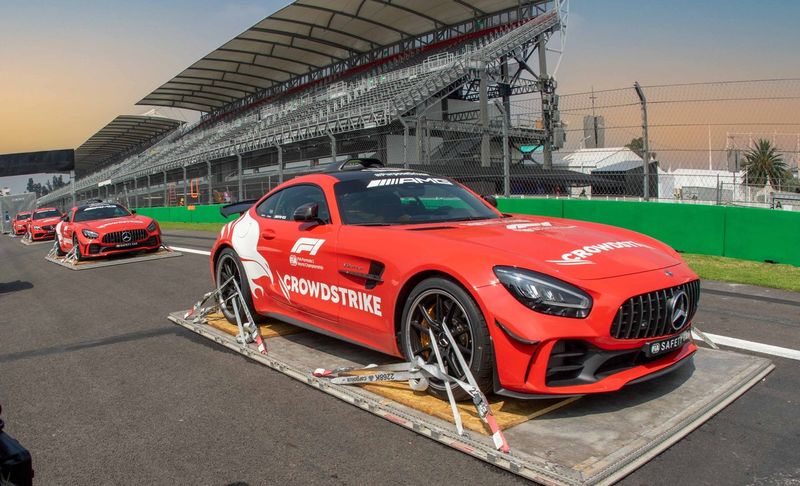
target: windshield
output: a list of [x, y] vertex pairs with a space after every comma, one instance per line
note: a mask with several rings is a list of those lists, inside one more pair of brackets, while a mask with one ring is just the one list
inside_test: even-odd
[[43, 211], [38, 211], [34, 213], [33, 218], [35, 220], [56, 217], [61, 217], [61, 213], [57, 210], [45, 210]]
[[30, 217], [30, 213], [19, 213], [16, 219], [18, 220], [22, 220], [27, 219]]
[[119, 205], [113, 204], [107, 204], [109, 205], [88, 206], [77, 209], [74, 218], [74, 222], [79, 222], [113, 218], [128, 216], [131, 214], [126, 209]]
[[498, 214], [492, 210], [481, 200], [459, 185], [447, 179], [433, 177], [423, 174], [407, 174], [377, 173], [373, 179], [361, 179], [338, 182], [334, 188], [343, 224], [362, 225], [384, 225], [429, 223], [501, 218]]

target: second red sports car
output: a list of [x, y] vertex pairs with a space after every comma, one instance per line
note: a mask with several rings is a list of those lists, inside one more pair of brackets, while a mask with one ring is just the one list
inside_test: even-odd
[[[434, 360], [430, 331], [434, 334], [449, 373], [464, 377], [444, 330], [449, 328], [481, 389], [511, 396], [529, 397], [607, 392], [666, 373], [689, 361], [696, 349], [689, 330], [699, 299], [699, 280], [676, 252], [663, 243], [632, 231], [593, 223], [541, 217], [503, 214], [465, 187], [450, 179], [415, 171], [377, 168], [377, 161], [361, 160], [324, 173], [293, 178], [254, 203], [235, 205], [222, 213], [245, 211], [239, 219], [225, 226], [211, 252], [211, 268], [218, 284], [236, 277], [253, 312], [305, 327], [396, 356]], [[442, 396], [445, 386], [433, 380], [429, 390]], [[221, 309], [230, 320], [235, 317], [225, 300]]]
[[49, 240], [55, 238], [55, 226], [61, 221], [62, 213], [56, 208], [41, 208], [34, 211], [28, 225], [30, 234], [33, 241]]
[[119, 204], [111, 203], [94, 203], [72, 208], [58, 225], [56, 232], [58, 239], [58, 253], [62, 255], [76, 247], [76, 259], [100, 257], [135, 251], [157, 251], [161, 246], [161, 235], [158, 223], [150, 217], [136, 215]]

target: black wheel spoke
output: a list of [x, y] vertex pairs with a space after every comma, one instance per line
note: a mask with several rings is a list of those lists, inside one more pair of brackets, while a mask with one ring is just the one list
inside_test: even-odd
[[426, 327], [422, 326], [419, 322], [420, 321], [415, 321], [411, 320], [410, 323], [412, 327], [425, 334], [426, 336], [428, 333], [428, 331]]
[[446, 359], [445, 360], [448, 365], [448, 371], [452, 374], [457, 377], [461, 377], [463, 374], [459, 366], [456, 359], [451, 349], [446, 355]]
[[422, 315], [425, 321], [431, 328], [435, 330], [440, 330], [440, 325], [432, 319], [428, 313], [427, 309], [421, 304], [418, 305], [418, 310]]
[[454, 315], [457, 308], [457, 306], [455, 302], [451, 301], [451, 303], [450, 308], [449, 308], [445, 318], [443, 320], [444, 323], [448, 325], [448, 326], [452, 324], [453, 320], [452, 320]]
[[460, 350], [462, 355], [465, 359], [466, 361], [471, 355], [471, 350], [459, 343], [457, 343], [457, 346], [459, 350]]

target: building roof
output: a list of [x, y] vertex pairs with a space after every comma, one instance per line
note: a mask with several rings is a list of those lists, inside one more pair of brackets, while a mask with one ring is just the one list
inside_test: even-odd
[[79, 175], [93, 170], [114, 158], [155, 138], [163, 135], [185, 123], [181, 121], [157, 116], [131, 115], [122, 115], [117, 117], [87, 140], [75, 150], [75, 170]]
[[[494, 14], [545, 4], [546, 0], [298, 0], [267, 17], [201, 59], [141, 100], [138, 104], [176, 107], [209, 112], [260, 91], [349, 59], [377, 52], [377, 59], [396, 53], [388, 47], [443, 28]], [[427, 43], [439, 41], [431, 35]]]
[[565, 166], [570, 169], [575, 170], [591, 171], [598, 169], [604, 169], [611, 166], [616, 167], [614, 170], [629, 170], [643, 165], [643, 159], [635, 153], [626, 147], [614, 147], [612, 148], [598, 148], [582, 149], [562, 155], [554, 155], [554, 165], [559, 166]]

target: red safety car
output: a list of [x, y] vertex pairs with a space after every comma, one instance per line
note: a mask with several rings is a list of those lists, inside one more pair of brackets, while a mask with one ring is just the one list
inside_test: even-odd
[[28, 228], [33, 241], [50, 240], [55, 238], [55, 227], [60, 221], [62, 217], [62, 213], [56, 208], [41, 208], [34, 211], [28, 224]]
[[[256, 201], [226, 206], [222, 214], [243, 213], [239, 218], [223, 227], [211, 253], [211, 270], [218, 286], [233, 276], [238, 281], [252, 311], [406, 359], [419, 355], [429, 363], [435, 360], [428, 329], [433, 329], [450, 375], [464, 376], [443, 332], [443, 324], [450, 329], [482, 390], [523, 398], [608, 392], [664, 374], [687, 362], [697, 349], [690, 335], [691, 322], [699, 301], [700, 281], [672, 248], [652, 238], [617, 227], [555, 218], [502, 214], [491, 202], [450, 179], [415, 171], [381, 168], [377, 161], [359, 159], [322, 173], [294, 178]], [[444, 384], [432, 381], [429, 390], [443, 397]], [[222, 300], [221, 309], [229, 320], [233, 320], [232, 308]], [[221, 297], [230, 297], [230, 285]]]
[[30, 210], [25, 212], [18, 212], [15, 216], [13, 222], [13, 230], [15, 235], [23, 235], [27, 232], [28, 224], [31, 218], [31, 214]]
[[161, 236], [159, 224], [152, 218], [135, 214], [119, 204], [98, 202], [71, 208], [57, 227], [58, 244], [57, 253], [62, 255], [77, 247], [76, 259], [92, 258], [137, 251], [157, 251], [161, 246]]

